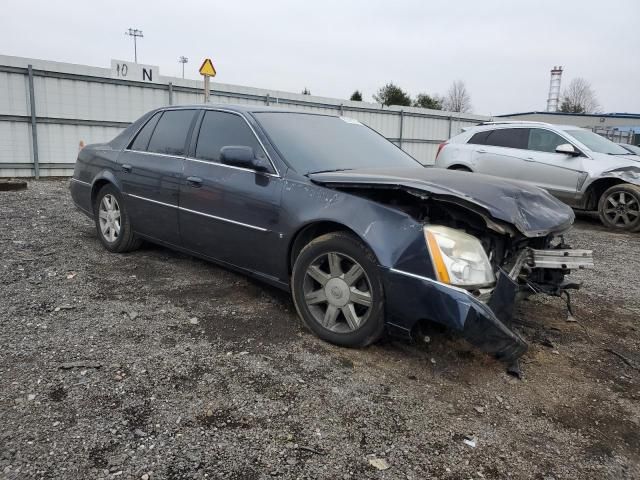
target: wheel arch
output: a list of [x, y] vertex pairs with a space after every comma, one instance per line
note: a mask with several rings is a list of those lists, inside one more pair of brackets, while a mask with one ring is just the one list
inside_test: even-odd
[[597, 210], [600, 198], [605, 191], [611, 187], [620, 184], [627, 183], [623, 179], [610, 177], [596, 179], [589, 185], [583, 197], [582, 207], [586, 210]]
[[91, 207], [93, 208], [95, 201], [97, 195], [101, 188], [108, 184], [112, 184], [118, 191], [123, 192], [118, 181], [114, 174], [110, 171], [106, 170], [99, 173], [94, 179], [92, 184], [91, 195]]
[[328, 233], [341, 231], [349, 233], [353, 235], [357, 238], [375, 254], [370, 245], [359, 235], [355, 231], [344, 224], [333, 220], [318, 220], [307, 224], [299, 228], [292, 237], [288, 247], [288, 273], [291, 275], [295, 261], [303, 247], [316, 238]]

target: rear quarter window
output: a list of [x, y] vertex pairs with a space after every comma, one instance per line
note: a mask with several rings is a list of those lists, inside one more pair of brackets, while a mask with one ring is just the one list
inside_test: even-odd
[[154, 130], [161, 115], [161, 113], [156, 113], [144, 126], [138, 133], [135, 138], [131, 143], [129, 147], [130, 149], [140, 151], [146, 151], [148, 147], [151, 136]]
[[485, 144], [486, 145], [510, 148], [523, 149], [528, 149], [529, 129], [525, 128], [504, 128], [500, 129], [492, 130], [486, 139]]
[[475, 134], [471, 137], [467, 143], [471, 144], [484, 145], [486, 141], [487, 138], [491, 132], [491, 130], [487, 130], [489, 131], [482, 131]]

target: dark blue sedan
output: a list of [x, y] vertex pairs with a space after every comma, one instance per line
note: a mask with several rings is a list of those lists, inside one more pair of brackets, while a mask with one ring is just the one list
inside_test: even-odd
[[558, 236], [571, 227], [574, 217], [571, 209], [541, 189], [492, 177], [427, 168], [368, 127], [350, 118], [268, 108], [222, 105], [165, 107], [145, 114], [109, 143], [86, 146], [79, 154], [70, 186], [74, 203], [95, 221], [98, 237], [107, 250], [117, 253], [135, 250], [143, 239], [219, 263], [291, 292], [298, 312], [305, 324], [321, 338], [342, 346], [366, 346], [387, 333], [411, 338], [423, 322], [435, 322], [452, 329], [483, 350], [508, 361], [521, 356], [528, 344], [510, 328], [515, 299], [535, 291], [558, 295], [578, 285], [564, 278], [572, 269], [591, 265], [590, 252], [571, 250]]

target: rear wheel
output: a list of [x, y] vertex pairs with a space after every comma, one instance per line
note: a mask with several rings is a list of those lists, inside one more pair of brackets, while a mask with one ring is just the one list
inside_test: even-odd
[[125, 207], [121, 193], [111, 184], [107, 184], [101, 188], [96, 197], [94, 204], [94, 216], [98, 237], [105, 248], [110, 251], [116, 253], [123, 253], [137, 249], [141, 245], [141, 240], [136, 237], [133, 231], [129, 217]]
[[599, 201], [598, 210], [601, 221], [606, 226], [613, 229], [624, 231], [636, 231], [640, 230], [640, 187], [634, 185], [622, 183], [609, 188], [602, 195]]
[[358, 347], [369, 345], [382, 335], [384, 328], [384, 302], [383, 287], [376, 260], [371, 251], [354, 236], [343, 232], [335, 232], [318, 237], [302, 249], [294, 264], [292, 279], [292, 292], [297, 311], [305, 324], [322, 339], [341, 346]]

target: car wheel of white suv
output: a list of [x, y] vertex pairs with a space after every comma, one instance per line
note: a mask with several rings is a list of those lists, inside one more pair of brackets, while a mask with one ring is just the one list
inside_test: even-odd
[[634, 185], [622, 183], [609, 188], [602, 195], [599, 201], [598, 210], [601, 221], [607, 227], [618, 230], [631, 231], [635, 232], [640, 230], [640, 187]]

